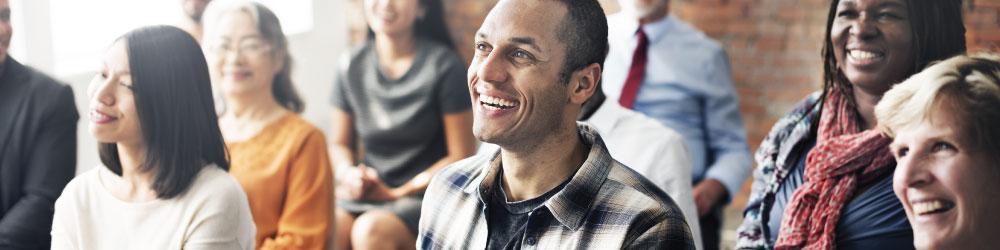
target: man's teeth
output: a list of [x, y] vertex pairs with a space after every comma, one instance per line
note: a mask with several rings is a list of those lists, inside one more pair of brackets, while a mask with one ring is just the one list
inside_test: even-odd
[[490, 110], [495, 110], [506, 109], [511, 108], [517, 105], [517, 103], [490, 96], [480, 95], [480, 101], [485, 105], [483, 106]]
[[934, 200], [936, 201], [931, 201], [915, 203], [911, 205], [914, 212], [918, 215], [934, 212], [941, 210], [945, 210], [951, 207], [939, 200]]
[[850, 56], [855, 59], [860, 60], [868, 60], [873, 59], [879, 57], [881, 57], [881, 55], [882, 54], [873, 52], [857, 50], [851, 50], [850, 52]]

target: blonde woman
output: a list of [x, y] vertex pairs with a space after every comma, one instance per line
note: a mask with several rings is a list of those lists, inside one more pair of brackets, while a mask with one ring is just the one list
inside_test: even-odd
[[915, 248], [920, 249], [991, 249], [1000, 246], [1000, 213], [994, 212], [1000, 209], [1000, 202], [995, 193], [1000, 187], [1000, 125], [1000, 55], [975, 55], [954, 57], [934, 65], [888, 91], [875, 109], [880, 131], [894, 138], [890, 148], [898, 163], [894, 176], [893, 190], [902, 203], [913, 229]]

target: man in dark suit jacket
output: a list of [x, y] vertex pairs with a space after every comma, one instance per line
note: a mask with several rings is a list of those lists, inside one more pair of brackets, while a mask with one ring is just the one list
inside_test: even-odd
[[11, 36], [9, 0], [0, 0], [0, 78], [0, 249], [49, 249], [54, 202], [65, 186], [75, 176], [77, 122], [79, 118], [70, 86], [60, 83], [52, 78], [21, 64], [7, 55]]

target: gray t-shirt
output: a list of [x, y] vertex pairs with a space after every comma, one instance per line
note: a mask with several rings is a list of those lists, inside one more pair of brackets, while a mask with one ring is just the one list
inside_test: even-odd
[[488, 229], [487, 249], [519, 250], [521, 246], [521, 242], [526, 229], [531, 212], [540, 207], [550, 198], [563, 189], [569, 181], [569, 178], [556, 187], [537, 197], [522, 201], [514, 202], [508, 202], [504, 191], [502, 188], [502, 170], [497, 173], [497, 178], [493, 185], [492, 192], [488, 207], [487, 223]]
[[448, 154], [447, 150], [442, 115], [471, 109], [470, 95], [465, 75], [468, 67], [454, 50], [430, 40], [418, 38], [416, 53], [413, 64], [404, 75], [397, 79], [391, 79], [381, 67], [371, 40], [353, 50], [342, 61], [335, 80], [331, 100], [333, 106], [352, 115], [355, 133], [363, 144], [365, 155], [362, 163], [377, 170], [383, 181], [391, 187], [400, 186]]

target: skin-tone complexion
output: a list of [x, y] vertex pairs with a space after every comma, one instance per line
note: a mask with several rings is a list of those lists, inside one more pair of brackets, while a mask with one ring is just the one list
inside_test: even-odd
[[852, 85], [854, 97], [857, 108], [863, 119], [863, 128], [867, 129], [875, 127], [874, 106], [892, 85], [903, 80], [911, 74], [914, 63], [911, 25], [906, 2], [902, 0], [843, 0], [838, 3], [835, 19], [831, 27], [831, 38], [837, 66]]
[[3, 63], [8, 51], [12, 36], [11, 11], [9, 0], [0, 0], [0, 75], [2, 75]]
[[481, 141], [497, 144], [501, 148], [502, 186], [509, 201], [519, 201], [536, 197], [550, 190], [573, 174], [584, 162], [588, 148], [578, 138], [575, 120], [582, 104], [593, 94], [600, 76], [600, 66], [595, 63], [573, 72], [567, 83], [559, 82], [559, 74], [567, 56], [563, 42], [558, 36], [559, 23], [564, 22], [567, 9], [560, 3], [553, 1], [530, 1], [510, 0], [499, 2], [486, 18], [475, 39], [475, 54], [469, 70], [469, 86], [474, 106], [473, 134]]
[[89, 131], [99, 142], [116, 144], [123, 174], [119, 176], [106, 169], [98, 173], [101, 183], [114, 197], [127, 202], [143, 202], [155, 200], [157, 196], [151, 185], [153, 178], [151, 173], [141, 171], [137, 168], [145, 159], [146, 148], [132, 90], [133, 83], [129, 70], [129, 64], [125, 41], [120, 40], [111, 46], [105, 55], [102, 67], [92, 80], [88, 88], [88, 96], [90, 100], [89, 115]]
[[282, 67], [281, 55], [273, 53], [270, 42], [263, 38], [250, 14], [243, 11], [230, 11], [221, 15], [206, 31], [205, 51], [213, 84], [220, 89], [224, 96], [226, 110], [219, 118], [220, 128], [226, 140], [231, 142], [244, 141], [250, 138], [272, 122], [286, 115], [288, 111], [281, 106], [273, 96], [272, 86], [274, 82], [274, 77]]
[[914, 244], [917, 249], [989, 249], [995, 247], [1000, 230], [997, 226], [1000, 221], [1000, 215], [995, 210], [1000, 207], [1000, 199], [996, 198], [995, 191], [1000, 189], [1000, 165], [996, 164], [996, 153], [972, 146], [961, 123], [962, 119], [954, 114], [959, 113], [947, 98], [939, 98], [929, 118], [898, 129], [891, 148], [897, 160], [893, 183], [894, 192], [902, 203], [914, 232]]

